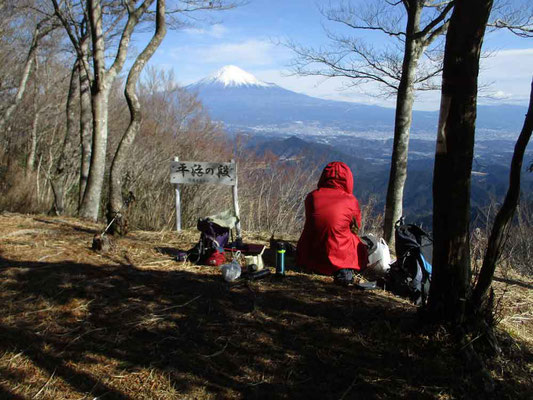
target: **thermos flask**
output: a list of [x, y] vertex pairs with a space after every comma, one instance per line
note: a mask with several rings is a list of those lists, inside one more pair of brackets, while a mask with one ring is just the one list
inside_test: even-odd
[[286, 253], [285, 245], [282, 241], [277, 243], [276, 264], [276, 274], [281, 276], [285, 275], [285, 251]]

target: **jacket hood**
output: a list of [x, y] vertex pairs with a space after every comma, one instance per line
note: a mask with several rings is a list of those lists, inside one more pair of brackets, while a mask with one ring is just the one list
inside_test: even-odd
[[344, 163], [335, 161], [336, 162], [330, 162], [323, 170], [317, 186], [319, 188], [330, 188], [341, 189], [349, 194], [353, 194], [353, 176], [351, 171], [349, 167]]

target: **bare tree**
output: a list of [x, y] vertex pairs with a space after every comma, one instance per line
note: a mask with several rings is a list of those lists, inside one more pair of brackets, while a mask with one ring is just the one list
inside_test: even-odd
[[[79, 129], [81, 148], [80, 171], [78, 199], [78, 207], [80, 209], [89, 175], [90, 163], [92, 148], [92, 124], [91, 87], [90, 54], [90, 29], [87, 10], [85, 1], [70, 0], [59, 2], [56, 0], [51, 0], [53, 7], [55, 16], [60, 20], [71, 43], [74, 49], [76, 57], [76, 64], [78, 69], [79, 85], [80, 113], [80, 122]], [[55, 170], [60, 171], [63, 167], [59, 164]], [[63, 161], [61, 155], [58, 159], [58, 163]]]
[[433, 275], [428, 306], [432, 316], [438, 320], [449, 322], [459, 327], [463, 322], [471, 277], [469, 230], [470, 218], [470, 184], [474, 144], [479, 65], [479, 61], [485, 30], [492, 6], [492, 0], [457, 0], [451, 19], [446, 41], [443, 70], [440, 117], [436, 148], [433, 185], [433, 236], [434, 240], [433, 257]]
[[71, 72], [69, 88], [67, 96], [66, 109], [66, 126], [64, 138], [61, 147], [59, 156], [56, 163], [55, 170], [51, 178], [51, 185], [54, 195], [53, 212], [57, 215], [62, 215], [65, 209], [64, 201], [67, 169], [72, 167], [69, 156], [72, 154], [73, 148], [72, 142], [76, 131], [76, 108], [74, 104], [78, 94], [80, 93], [79, 88], [79, 60], [76, 59]]
[[511, 164], [509, 183], [509, 187], [504, 201], [495, 219], [488, 243], [479, 277], [472, 298], [472, 306], [475, 312], [486, 305], [496, 266], [503, 250], [504, 244], [508, 237], [512, 219], [519, 201], [520, 189], [520, 184], [524, 153], [533, 131], [533, 83], [532, 81], [529, 107], [526, 116], [522, 130], [516, 143]]
[[80, 46], [80, 52], [78, 66], [80, 85], [79, 83], [80, 95], [80, 137], [81, 149], [80, 172], [78, 198], [78, 211], [81, 206], [87, 183], [89, 174], [90, 163], [92, 148], [92, 116], [91, 93], [91, 79], [89, 65], [89, 35], [83, 37]]
[[[107, 216], [108, 222], [113, 220], [116, 222], [112, 226], [112, 233], [126, 234], [127, 229], [127, 221], [121, 213], [124, 202], [122, 194], [122, 176], [125, 165], [127, 161], [129, 150], [132, 145], [139, 130], [142, 118], [140, 102], [136, 93], [136, 88], [139, 77], [145, 65], [155, 52], [161, 43], [166, 33], [165, 14], [165, 0], [157, 0], [156, 13], [156, 22], [155, 31], [153, 36], [143, 51], [139, 54], [129, 72], [125, 89], [125, 94], [130, 112], [130, 123], [119, 144], [112, 163], [109, 181], [109, 196]], [[130, 5], [127, 13], [131, 13], [135, 11]]]
[[[437, 89], [434, 78], [441, 73], [441, 54], [439, 37], [446, 31], [454, 1], [450, 0], [377, 0], [373, 2], [341, 2], [338, 7], [331, 7], [323, 11], [326, 19], [363, 34], [371, 32], [392, 39], [385, 46], [377, 47], [359, 38], [326, 31], [332, 45], [328, 48], [312, 49], [291, 42], [287, 45], [295, 52], [296, 58], [292, 66], [294, 72], [300, 75], [319, 75], [329, 77], [350, 77], [350, 86], [371, 81], [379, 84], [385, 96], [396, 95], [394, 138], [386, 200], [384, 224], [384, 237], [390, 245], [394, 245], [394, 224], [402, 214], [404, 188], [407, 175], [408, 147], [415, 90]], [[514, 4], [510, 6], [506, 0], [499, 0], [492, 26], [509, 29], [524, 36], [531, 34], [532, 18], [531, 6], [518, 7]]]
[[[118, 48], [110, 67], [106, 69], [106, 53], [104, 17], [102, 0], [87, 0], [87, 11], [90, 24], [94, 78], [92, 89], [93, 132], [91, 163], [87, 185], [80, 209], [80, 215], [94, 220], [98, 218], [105, 168], [105, 158], [107, 146], [108, 125], [108, 99], [111, 86], [117, 75], [121, 71], [124, 64], [132, 35], [136, 27], [151, 13], [149, 9], [155, 0], [145, 0], [137, 6], [135, 1], [129, 0], [116, 5], [119, 13], [117, 18], [120, 18], [120, 8], [127, 12], [127, 19], [124, 25], [120, 27], [121, 36], [118, 44]], [[216, 1], [198, 0], [188, 0], [186, 1], [176, 1], [176, 6], [167, 12], [178, 16], [185, 13], [202, 10], [221, 10], [233, 7], [233, 5], [221, 0]], [[112, 26], [117, 24], [116, 19], [109, 22]]]
[[45, 17], [36, 24], [33, 34], [31, 43], [26, 56], [22, 73], [19, 80], [18, 86], [16, 89], [15, 94], [8, 107], [4, 110], [0, 116], [0, 131], [3, 131], [7, 123], [16, 109], [19, 105], [23, 98], [36, 56], [37, 51], [42, 39], [59, 26], [49, 17]]
[[440, 63], [434, 63], [431, 57], [426, 57], [423, 68], [420, 68], [420, 61], [425, 53], [432, 54], [432, 45], [441, 34], [445, 33], [449, 22], [448, 18], [454, 1], [403, 0], [395, 2], [383, 0], [364, 5], [342, 4], [337, 8], [328, 9], [324, 13], [328, 20], [339, 23], [358, 32], [376, 32], [399, 41], [397, 47], [389, 46], [379, 50], [359, 39], [328, 32], [328, 37], [333, 41], [332, 50], [314, 50], [292, 44], [288, 45], [296, 52], [297, 57], [293, 67], [296, 73], [303, 75], [322, 75], [330, 77], [347, 77], [353, 79], [353, 84], [372, 81], [378, 83], [387, 95], [396, 94], [396, 104], [394, 138], [389, 180], [385, 209], [384, 236], [388, 243], [393, 247], [394, 237], [394, 224], [402, 215], [403, 192], [407, 174], [408, 147], [415, 90], [435, 88], [431, 81], [440, 71]]

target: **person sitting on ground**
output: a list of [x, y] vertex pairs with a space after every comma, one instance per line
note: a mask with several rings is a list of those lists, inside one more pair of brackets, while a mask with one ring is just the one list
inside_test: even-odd
[[305, 225], [297, 246], [297, 262], [298, 266], [308, 271], [334, 276], [337, 283], [347, 285], [353, 283], [355, 272], [365, 269], [367, 262], [366, 247], [357, 235], [361, 226], [361, 213], [358, 201], [353, 194], [353, 176], [349, 167], [344, 162], [330, 162], [324, 169], [318, 182], [317, 189], [308, 194], [305, 200]]

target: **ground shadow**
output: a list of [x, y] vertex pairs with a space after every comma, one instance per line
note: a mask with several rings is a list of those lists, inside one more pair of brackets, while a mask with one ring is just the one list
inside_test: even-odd
[[[8, 312], [0, 327], [0, 352], [20, 351], [37, 366], [61, 378], [77, 392], [108, 399], [152, 398], [155, 383], [144, 371], [151, 371], [158, 377], [164, 376], [180, 398], [201, 397], [201, 393], [220, 398], [312, 398], [328, 399], [351, 398], [406, 398], [433, 399], [439, 397], [444, 388], [460, 388], [468, 393], [463, 380], [464, 370], [443, 343], [420, 325], [414, 308], [401, 305], [392, 298], [333, 285], [306, 275], [291, 275], [281, 279], [272, 276], [260, 281], [227, 284], [214, 269], [159, 271], [138, 269], [130, 265], [96, 265], [77, 263], [21, 262], [0, 257], [0, 276], [7, 278], [1, 283], [0, 306]], [[120, 386], [102, 378], [95, 378], [95, 369], [103, 376], [142, 376], [133, 384]], [[18, 398], [4, 386], [0, 386], [0, 396]], [[18, 378], [7, 376], [6, 380], [12, 383]]]

